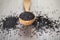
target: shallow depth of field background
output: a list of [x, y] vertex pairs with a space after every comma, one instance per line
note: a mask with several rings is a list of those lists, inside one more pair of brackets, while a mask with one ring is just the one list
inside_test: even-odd
[[[31, 5], [30, 11], [34, 13], [36, 16], [41, 13], [41, 15], [47, 14], [49, 18], [51, 18], [55, 20], [55, 19], [58, 20], [58, 18], [60, 15], [60, 0], [32, 0]], [[3, 17], [10, 15], [14, 14], [12, 15], [18, 15], [22, 12], [24, 11], [23, 6], [23, 0], [0, 0], [0, 18]], [[23, 37], [17, 37], [17, 35], [14, 35], [15, 30], [12, 30], [11, 33], [12, 37], [9, 37], [9, 35], [5, 36], [5, 40], [44, 40], [44, 39], [49, 40], [60, 40], [60, 35], [57, 36], [57, 34], [56, 36], [54, 31], [52, 35], [49, 36], [48, 34], [50, 33], [44, 34], [41, 36], [37, 38], [36, 37], [36, 36], [32, 38], [26, 37], [21, 36]], [[4, 37], [3, 33], [1, 34], [0, 35], [0, 40], [4, 40], [2, 37]], [[53, 35], [55, 37], [52, 38], [51, 36]], [[60, 33], [59, 32], [59, 34], [60, 34]]]

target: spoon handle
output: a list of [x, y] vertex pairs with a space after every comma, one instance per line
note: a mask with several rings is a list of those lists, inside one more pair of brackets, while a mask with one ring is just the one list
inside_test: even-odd
[[28, 12], [29, 12], [30, 8], [30, 6], [31, 0], [24, 0], [24, 10]]

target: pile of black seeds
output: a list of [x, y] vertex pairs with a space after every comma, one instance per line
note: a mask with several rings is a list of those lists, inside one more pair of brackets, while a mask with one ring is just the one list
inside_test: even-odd
[[11, 28], [15, 29], [18, 21], [18, 18], [14, 16], [9, 16], [4, 19], [2, 21], [3, 25], [2, 23], [3, 26], [1, 27], [4, 29], [11, 29]]
[[[58, 34], [55, 35], [59, 35], [60, 31], [60, 30], [56, 31], [55, 31], [55, 27], [57, 29], [59, 29], [60, 25], [60, 20], [51, 20], [50, 18], [42, 16], [37, 16], [34, 23], [32, 25], [33, 27], [31, 28], [35, 28], [37, 29], [33, 31], [31, 37], [33, 37], [35, 35], [39, 36], [37, 35], [41, 36], [42, 36], [44, 30], [44, 32], [47, 33], [47, 31], [45, 31], [45, 29], [52, 29]], [[0, 28], [2, 25], [2, 29], [10, 29], [16, 29], [16, 25], [20, 25], [16, 22], [18, 22], [18, 18], [14, 16], [7, 16], [7, 18], [6, 16], [4, 20], [3, 18], [1, 22], [0, 20]], [[8, 34], [10, 34], [12, 33], [9, 33], [9, 30], [7, 30], [8, 32], [7, 34], [6, 32], [5, 36]], [[35, 33], [39, 32], [40, 32], [38, 35]], [[22, 29], [23, 33], [25, 33], [24, 30], [23, 31]], [[19, 34], [17, 34], [21, 36], [23, 35]], [[53, 33], [48, 34], [51, 35]], [[1, 24], [2, 21], [3, 24]], [[18, 28], [18, 29], [22, 30], [19, 28]], [[5, 32], [3, 31], [2, 31], [3, 33]], [[14, 35], [16, 35], [15, 33]], [[59, 18], [60, 18], [60, 17], [59, 16]], [[29, 25], [29, 27], [30, 27], [30, 26]], [[37, 32], [35, 32], [35, 31], [36, 31]], [[1, 33], [1, 32], [0, 31], [0, 33]], [[10, 36], [11, 38], [11, 35]], [[52, 35], [52, 37], [53, 37], [53, 36]]]
[[[50, 18], [46, 17], [46, 18], [43, 16], [37, 16], [34, 23], [31, 25], [36, 28], [36, 30], [42, 29], [40, 30], [50, 29], [50, 28], [54, 30], [54, 32], [56, 27], [58, 29], [60, 25], [60, 24], [59, 20], [51, 20]], [[3, 20], [1, 21], [3, 22], [2, 26], [3, 24], [2, 28], [5, 29], [11, 29], [11, 28], [15, 29], [16, 27], [16, 25], [18, 25], [17, 21], [18, 23], [18, 18], [14, 16], [9, 16], [7, 17]], [[0, 26], [1, 26], [1, 25], [0, 24]]]
[[32, 12], [24, 12], [20, 14], [19, 17], [24, 20], [30, 20], [34, 19], [35, 16], [34, 15]]
[[43, 16], [37, 16], [35, 22], [32, 24], [37, 30], [42, 29], [43, 31], [44, 27], [46, 29], [50, 29], [50, 28], [54, 30], [54, 32], [56, 27], [58, 29], [60, 25], [60, 24], [59, 20], [52, 20], [47, 17], [46, 18]]

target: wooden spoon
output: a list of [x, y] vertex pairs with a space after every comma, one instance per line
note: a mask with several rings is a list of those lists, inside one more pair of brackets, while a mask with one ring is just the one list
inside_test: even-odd
[[31, 11], [30, 13], [30, 8], [31, 0], [24, 0], [24, 9], [25, 11], [24, 12], [20, 14], [19, 19], [20, 24], [26, 25], [24, 26], [30, 25], [35, 21], [35, 17], [33, 13]]

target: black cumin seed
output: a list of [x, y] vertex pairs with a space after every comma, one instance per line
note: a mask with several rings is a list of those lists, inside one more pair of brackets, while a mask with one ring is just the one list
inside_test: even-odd
[[55, 32], [58, 33], [60, 33], [60, 31]]
[[52, 28], [55, 32], [54, 26], [55, 24], [55, 28], [59, 28], [58, 24], [56, 24], [60, 21], [58, 20], [59, 21], [55, 20], [51, 20], [48, 18], [44, 18], [44, 16], [37, 16], [35, 21], [32, 25], [36, 28], [39, 28], [35, 30], [43, 29], [41, 28], [45, 27], [47, 29]]
[[34, 19], [35, 16], [34, 15], [32, 12], [24, 12], [20, 14], [19, 17], [20, 18], [24, 20], [30, 20]]
[[9, 16], [8, 18], [7, 16], [3, 22], [3, 29], [7, 29], [14, 28], [12, 29], [16, 28], [17, 23], [18, 19], [17, 17]]

